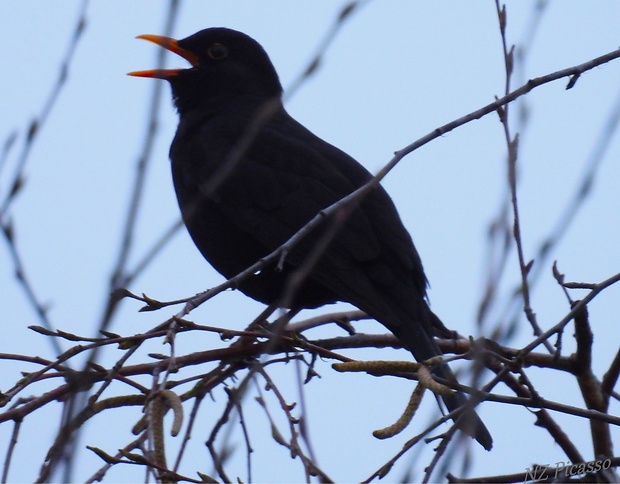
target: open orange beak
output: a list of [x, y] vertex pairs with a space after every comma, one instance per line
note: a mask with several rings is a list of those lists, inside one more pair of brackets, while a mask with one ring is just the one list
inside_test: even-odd
[[[177, 40], [172, 38], [156, 35], [147, 34], [137, 36], [137, 38], [146, 40], [154, 43], [180, 56], [189, 62], [194, 67], [199, 66], [199, 59], [196, 54], [180, 47]], [[138, 77], [152, 78], [167, 79], [176, 76], [182, 69], [154, 69], [152, 70], [135, 71], [128, 73], [128, 75]]]

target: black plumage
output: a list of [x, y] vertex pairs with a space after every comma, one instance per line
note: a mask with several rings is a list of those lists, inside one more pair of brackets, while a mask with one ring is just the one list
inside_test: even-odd
[[[370, 180], [373, 176], [350, 156], [316, 136], [292, 118], [281, 104], [282, 87], [269, 57], [258, 43], [243, 33], [223, 28], [209, 28], [179, 41], [159, 36], [142, 36], [182, 56], [193, 65], [187, 69], [157, 70], [131, 73], [138, 76], [163, 78], [169, 81], [181, 121], [170, 150], [174, 186], [185, 223], [194, 242], [205, 258], [226, 278], [234, 276], [277, 248], [323, 209], [349, 194]], [[289, 303], [293, 308], [311, 308], [339, 301], [346, 301], [365, 311], [388, 328], [421, 361], [442, 354], [433, 338], [440, 321], [430, 310], [426, 297], [427, 282], [420, 257], [387, 192], [380, 185], [368, 194], [346, 220]], [[292, 273], [299, 268], [331, 222], [327, 220], [288, 253], [281, 268], [274, 263], [242, 283], [239, 289], [250, 297], [267, 304], [280, 301]], [[468, 411], [461, 428], [474, 437], [488, 450], [492, 445], [492, 438], [474, 411]], [[461, 394], [442, 398], [449, 410], [465, 405], [467, 399]], [[437, 376], [450, 380], [455, 378], [446, 364], [433, 368]]]

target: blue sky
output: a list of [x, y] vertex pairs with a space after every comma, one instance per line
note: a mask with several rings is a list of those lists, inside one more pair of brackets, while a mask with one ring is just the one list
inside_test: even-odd
[[[126, 77], [128, 71], [154, 67], [158, 47], [134, 38], [141, 33], [162, 33], [167, 2], [110, 2], [88, 3], [86, 28], [71, 65], [68, 81], [32, 149], [26, 170], [26, 185], [9, 211], [29, 278], [57, 328], [89, 336], [94, 333], [103, 308], [104, 292], [120, 243], [121, 229], [144, 133], [150, 97], [156, 81]], [[370, 2], [349, 19], [325, 54], [321, 68], [286, 104], [291, 114], [321, 137], [346, 151], [374, 173], [391, 159], [392, 153], [446, 123], [488, 103], [503, 93], [505, 74], [494, 2]], [[406, 157], [384, 181], [421, 255], [431, 284], [430, 298], [434, 312], [459, 333], [477, 335], [475, 318], [487, 269], [486, 233], [506, 188], [506, 147], [498, 117], [493, 114], [448, 134]], [[525, 255], [529, 259], [553, 229], [579, 184], [590, 157], [619, 96], [620, 62], [616, 61], [589, 71], [567, 92], [564, 80], [538, 88], [524, 100], [530, 117], [520, 133], [519, 194]], [[370, 432], [393, 421], [407, 400], [411, 387], [405, 382], [332, 373], [328, 361], [319, 368], [322, 378], [305, 389], [313, 442], [320, 463], [337, 481], [362, 480], [399, 449], [408, 436], [377, 442]], [[0, 61], [4, 70], [0, 92], [0, 141], [16, 130], [19, 136], [0, 175], [1, 200], [20, 152], [29, 121], [40, 112], [54, 83], [82, 2], [5, 1], [0, 6]], [[620, 171], [618, 138], [615, 134], [599, 167], [593, 190], [544, 267], [531, 302], [540, 324], [547, 329], [568, 313], [566, 299], [550, 273], [553, 259], [569, 280], [597, 282], [619, 272], [620, 214], [617, 192]], [[182, 2], [174, 34], [178, 39], [210, 26], [225, 26], [249, 33], [266, 48], [286, 88], [307, 64], [344, 3], [276, 0], [260, 2]], [[525, 64], [513, 79], [513, 84], [583, 62], [618, 48], [619, 3], [549, 2], [533, 40], [530, 35], [535, 1], [508, 4], [508, 42], [531, 45]], [[479, 411], [496, 439], [493, 453], [475, 450], [474, 475], [522, 471], [533, 462], [558, 462], [566, 458], [543, 430], [533, 427], [534, 416], [521, 408], [485, 403]], [[178, 218], [166, 154], [177, 123], [166, 89], [155, 150], [152, 155], [131, 263], [136, 263], [159, 235]], [[190, 295], [221, 282], [222, 278], [205, 263], [182, 231], [128, 289], [160, 299], [174, 299]], [[47, 339], [26, 329], [39, 322], [15, 280], [12, 262], [4, 244], [0, 250], [0, 281], [4, 323], [0, 352], [54, 357]], [[31, 481], [56, 428], [60, 405], [50, 406], [25, 419], [10, 476], [11, 480]], [[619, 347], [615, 326], [620, 307], [620, 289], [612, 287], [589, 306], [595, 341], [594, 371], [601, 377]], [[227, 292], [191, 314], [196, 322], [241, 329], [262, 307], [236, 292]], [[256, 454], [254, 480], [279, 481], [303, 478], [299, 463], [287, 458], [285, 449], [266, 444], [267, 457]], [[173, 307], [156, 313], [138, 313], [139, 303], [126, 300], [111, 330], [124, 334], [143, 332], [176, 312]], [[531, 370], [531, 376], [547, 398], [582, 406], [574, 379]], [[109, 421], [92, 421], [82, 441], [112, 451], [130, 441], [128, 432], [111, 436]], [[500, 291], [504, 301], [519, 281], [518, 265], [514, 249]], [[264, 416], [247, 402], [257, 449], [268, 430]], [[221, 345], [217, 339], [198, 337], [179, 340], [178, 353]], [[3, 362], [0, 391], [16, 382], [25, 365]], [[589, 430], [579, 419], [557, 416], [579, 445]], [[100, 466], [98, 459], [85, 450], [75, 480], [84, 480]], [[292, 401], [297, 398], [294, 369], [276, 372]], [[194, 433], [192, 455], [211, 472], [201, 434]], [[526, 345], [532, 332], [522, 316], [511, 347]], [[129, 427], [137, 416], [115, 413], [115, 428]], [[110, 479], [142, 479], [142, 472], [124, 467], [125, 474], [110, 474]], [[387, 351], [350, 353], [356, 359], [390, 357]], [[0, 455], [4, 455], [11, 428], [0, 425]], [[243, 451], [239, 448], [238, 475], [245, 480]], [[381, 326], [361, 322], [360, 331], [382, 331]], [[119, 355], [106, 351], [103, 364], [112, 364]], [[566, 353], [572, 349], [570, 326], [564, 339]], [[422, 408], [428, 413], [436, 409], [429, 397]], [[182, 59], [168, 58], [169, 66], [184, 66]], [[518, 118], [512, 117], [513, 133], [520, 129]], [[592, 450], [584, 445], [581, 452], [590, 459]], [[165, 351], [157, 343], [149, 351]], [[492, 315], [501, 317], [501, 304]], [[400, 467], [389, 476], [397, 480]]]

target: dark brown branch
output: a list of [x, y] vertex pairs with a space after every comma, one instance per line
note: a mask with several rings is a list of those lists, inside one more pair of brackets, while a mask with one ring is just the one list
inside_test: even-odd
[[575, 316], [583, 308], [592, 300], [605, 289], [620, 281], [620, 273], [619, 273], [595, 285], [594, 289], [575, 305], [567, 315], [562, 320], [552, 327], [544, 332], [533, 341], [524, 347], [521, 351], [521, 356], [526, 355], [543, 342], [549, 338], [554, 334], [562, 330]]

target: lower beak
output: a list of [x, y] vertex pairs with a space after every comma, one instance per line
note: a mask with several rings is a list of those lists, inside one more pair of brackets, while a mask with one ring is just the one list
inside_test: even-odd
[[[194, 67], [199, 66], [199, 59], [197, 55], [187, 50], [180, 47], [177, 40], [168, 37], [156, 35], [147, 34], [138, 36], [137, 38], [146, 40], [154, 43], [182, 57], [190, 63]], [[182, 69], [156, 69], [152, 70], [134, 71], [127, 74], [131, 76], [151, 78], [168, 79], [177, 75]]]

